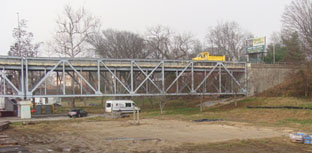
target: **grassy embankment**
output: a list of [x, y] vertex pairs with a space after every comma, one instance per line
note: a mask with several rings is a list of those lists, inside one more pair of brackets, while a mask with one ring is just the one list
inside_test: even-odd
[[[200, 112], [199, 105], [200, 98], [196, 97], [180, 98], [166, 100], [166, 103], [163, 114], [160, 114], [159, 103], [158, 103], [160, 99], [156, 98], [136, 98], [132, 99], [142, 108], [141, 118], [146, 118], [169, 119], [192, 120], [205, 118], [212, 119], [222, 119], [228, 121], [233, 121], [246, 122], [258, 125], [269, 126], [282, 126], [297, 128], [312, 132], [312, 110], [281, 109], [251, 109], [246, 106], [293, 106], [308, 107], [312, 108], [311, 100], [302, 98], [288, 97], [249, 97], [239, 101], [238, 102], [236, 107], [233, 103], [225, 105], [219, 105], [209, 108], [205, 108], [203, 112]], [[104, 113], [104, 108], [101, 104], [101, 98], [97, 99], [87, 99], [87, 107], [84, 102], [78, 101], [76, 102], [76, 106], [82, 108], [91, 113]], [[57, 108], [56, 113], [63, 113], [69, 110], [70, 106], [66, 106]], [[204, 99], [204, 101], [209, 101], [209, 99]]]

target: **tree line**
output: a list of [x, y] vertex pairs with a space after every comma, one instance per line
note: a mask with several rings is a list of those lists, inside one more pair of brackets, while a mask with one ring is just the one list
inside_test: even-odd
[[[244, 48], [244, 40], [253, 36], [245, 31], [235, 21], [221, 22], [216, 26], [210, 29], [206, 36], [206, 40], [202, 41], [198, 39], [191, 33], [186, 32], [182, 33], [175, 31], [169, 27], [158, 25], [147, 28], [143, 34], [131, 32], [131, 31], [111, 29], [101, 29], [101, 23], [99, 19], [84, 8], [74, 9], [71, 5], [66, 5], [56, 21], [57, 29], [54, 33], [52, 40], [45, 43], [48, 47], [49, 52], [54, 54], [51, 56], [72, 57], [84, 57], [93, 56], [105, 58], [138, 59], [190, 59], [199, 53], [205, 51], [209, 51], [215, 55], [227, 55], [228, 59], [236, 61], [243, 60], [245, 55]], [[26, 31], [26, 20], [22, 20], [19, 24], [19, 28], [14, 28], [13, 32], [13, 36], [16, 40], [11, 47], [9, 51], [9, 55], [14, 56], [38, 56], [38, 50], [42, 43], [36, 43], [32, 42], [33, 38], [33, 34]]]
[[[85, 57], [92, 56], [105, 58], [138, 59], [144, 59], [148, 58], [159, 59], [190, 59], [199, 53], [204, 51], [208, 51], [212, 54], [217, 55], [226, 55], [228, 61], [246, 61], [245, 40], [254, 37], [253, 34], [241, 28], [237, 22], [233, 21], [219, 22], [216, 26], [209, 28], [204, 40], [199, 40], [191, 33], [180, 33], [168, 27], [160, 25], [147, 28], [143, 34], [133, 32], [124, 30], [108, 29], [101, 29], [101, 21], [84, 8], [75, 9], [69, 5], [65, 5], [62, 13], [58, 15], [56, 22], [57, 27], [55, 32], [51, 41], [44, 43], [47, 45], [52, 56], [71, 57]], [[272, 63], [273, 59], [273, 47], [275, 50], [275, 62], [290, 62], [294, 63], [309, 60], [312, 53], [312, 0], [295, 0], [286, 6], [283, 14], [281, 20], [283, 24], [280, 32], [273, 33], [267, 47], [267, 52], [264, 58], [264, 62], [268, 63]], [[38, 56], [39, 48], [43, 43], [33, 43], [33, 33], [27, 31], [26, 20], [21, 20], [18, 28], [14, 28], [13, 35], [16, 41], [11, 46], [8, 54], [12, 56]]]

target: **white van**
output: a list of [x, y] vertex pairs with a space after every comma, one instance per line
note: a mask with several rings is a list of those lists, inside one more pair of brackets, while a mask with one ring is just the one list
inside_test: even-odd
[[136, 103], [131, 100], [110, 100], [106, 101], [106, 103], [105, 112], [109, 112], [109, 113], [113, 111], [111, 110], [115, 111], [127, 113], [132, 113], [134, 109], [137, 109], [136, 104]]

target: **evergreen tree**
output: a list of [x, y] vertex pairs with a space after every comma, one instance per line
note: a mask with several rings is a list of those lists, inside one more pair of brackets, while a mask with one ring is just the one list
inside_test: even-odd
[[287, 54], [284, 60], [287, 62], [293, 63], [297, 63], [302, 62], [305, 60], [305, 57], [301, 46], [300, 43], [299, 37], [297, 33], [295, 32], [293, 33], [292, 33], [288, 36], [286, 36], [282, 37], [282, 41], [285, 46], [285, 47]]
[[[280, 35], [281, 41], [282, 42], [275, 43], [275, 62], [282, 62], [295, 63], [299, 63], [305, 60], [303, 49], [302, 49], [298, 34], [295, 32], [290, 34], [284, 33], [281, 37]], [[273, 63], [273, 43], [272, 43], [268, 45], [267, 54], [264, 59], [265, 63]]]
[[[287, 52], [285, 46], [284, 47], [281, 43], [277, 43], [276, 45], [275, 43], [275, 61], [276, 63], [281, 62], [285, 62], [284, 60], [287, 55]], [[273, 47], [274, 47], [272, 43], [268, 45], [268, 47], [267, 52], [268, 52], [264, 59], [265, 63], [271, 64], [272, 62], [273, 64]]]

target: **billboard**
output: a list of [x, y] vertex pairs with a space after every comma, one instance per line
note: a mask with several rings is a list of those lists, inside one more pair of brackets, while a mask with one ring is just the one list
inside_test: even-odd
[[257, 53], [261, 53], [265, 52], [266, 41], [266, 37], [258, 37], [260, 38], [255, 38], [247, 40], [246, 41], [246, 53], [248, 54]]

